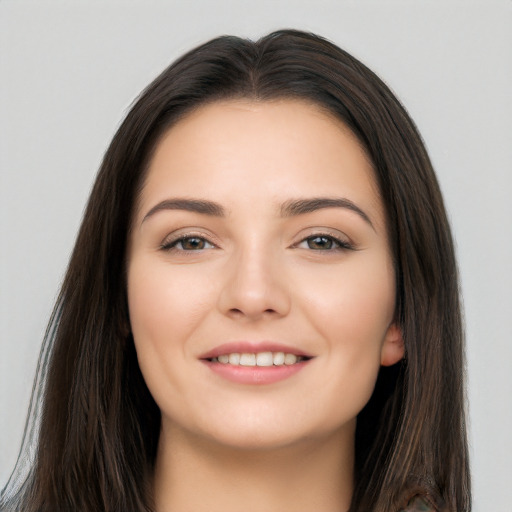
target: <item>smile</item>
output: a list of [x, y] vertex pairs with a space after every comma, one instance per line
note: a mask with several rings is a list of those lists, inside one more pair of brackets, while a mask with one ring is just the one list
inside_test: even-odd
[[200, 357], [201, 361], [215, 374], [223, 379], [238, 384], [258, 385], [271, 384], [283, 381], [296, 374], [306, 367], [314, 357], [297, 348], [277, 343], [269, 342], [252, 343], [248, 342], [235, 342], [218, 346]]
[[312, 354], [308, 354], [301, 349], [290, 345], [268, 341], [251, 342], [245, 341], [239, 341], [222, 344], [201, 355], [199, 359], [204, 364], [215, 374], [223, 379], [239, 384], [272, 384], [289, 378], [302, 370], [316, 357]]

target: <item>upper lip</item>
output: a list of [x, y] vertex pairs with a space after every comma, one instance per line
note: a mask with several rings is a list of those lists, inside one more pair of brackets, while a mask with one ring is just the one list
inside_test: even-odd
[[268, 341], [253, 342], [249, 341], [237, 341], [235, 342], [230, 342], [219, 345], [201, 355], [199, 359], [211, 359], [223, 355], [234, 353], [250, 353], [273, 352], [283, 352], [309, 358], [313, 357], [312, 355], [298, 348], [285, 344]]

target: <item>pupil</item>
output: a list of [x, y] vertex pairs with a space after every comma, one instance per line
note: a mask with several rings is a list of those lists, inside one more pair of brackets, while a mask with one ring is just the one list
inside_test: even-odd
[[198, 238], [186, 238], [182, 243], [183, 248], [189, 250], [199, 250], [204, 248], [204, 242], [202, 239]]
[[316, 237], [309, 240], [309, 247], [313, 249], [331, 249], [332, 247], [332, 240], [327, 237], [319, 236], [320, 237]]

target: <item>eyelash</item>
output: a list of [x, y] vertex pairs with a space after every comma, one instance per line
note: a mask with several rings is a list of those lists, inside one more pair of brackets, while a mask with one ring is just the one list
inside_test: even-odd
[[341, 239], [331, 234], [323, 233], [315, 233], [303, 239], [298, 243], [293, 246], [298, 248], [302, 244], [310, 242], [316, 239], [323, 239], [328, 242], [330, 242], [335, 246], [325, 249], [314, 249], [310, 247], [303, 247], [316, 252], [334, 252], [352, 250], [356, 248], [349, 242]]
[[[202, 236], [190, 234], [186, 234], [167, 242], [162, 243], [161, 249], [169, 252], [174, 251], [179, 251], [184, 253], [199, 252], [212, 248], [216, 248], [217, 246]], [[308, 236], [292, 246], [294, 248], [300, 248], [301, 244], [311, 242], [316, 239], [322, 239], [327, 242], [332, 244], [332, 246], [325, 249], [314, 249], [309, 246], [302, 248], [311, 250], [317, 252], [336, 252], [356, 249], [351, 243], [327, 233], [315, 233], [315, 234]], [[198, 249], [187, 249], [183, 247], [183, 243], [188, 240], [196, 240], [202, 244], [212, 246], [210, 247], [202, 247]], [[181, 244], [181, 248], [176, 247]]]
[[[202, 236], [191, 234], [180, 235], [178, 238], [169, 241], [163, 242], [160, 248], [163, 250], [171, 252], [172, 251], [179, 251], [184, 253], [191, 252], [200, 252], [206, 249], [217, 247], [211, 242]], [[183, 243], [188, 240], [195, 240], [202, 242], [211, 246], [198, 249], [186, 249], [183, 247]], [[176, 247], [180, 244], [182, 245], [181, 249]]]

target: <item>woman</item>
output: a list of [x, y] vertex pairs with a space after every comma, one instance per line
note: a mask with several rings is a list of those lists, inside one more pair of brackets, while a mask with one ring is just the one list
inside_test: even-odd
[[[40, 421], [34, 460], [26, 477], [21, 460], [4, 494], [5, 509], [31, 511], [84, 510], [209, 510], [371, 511], [430, 510], [466, 511], [470, 509], [468, 462], [464, 416], [462, 329], [453, 245], [440, 193], [429, 159], [412, 121], [388, 88], [360, 62], [320, 37], [296, 31], [279, 31], [254, 42], [232, 37], [220, 37], [184, 55], [143, 92], [114, 138], [97, 177], [43, 349], [27, 446]], [[37, 409], [41, 389], [45, 391], [40, 415]]]

